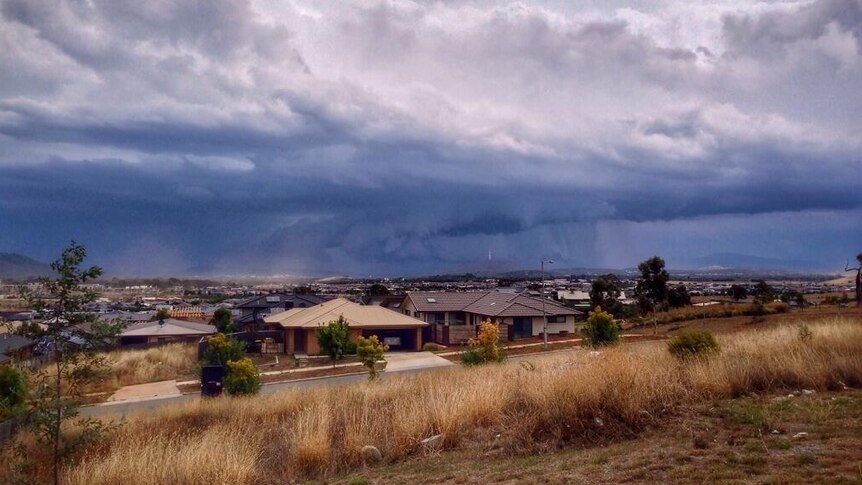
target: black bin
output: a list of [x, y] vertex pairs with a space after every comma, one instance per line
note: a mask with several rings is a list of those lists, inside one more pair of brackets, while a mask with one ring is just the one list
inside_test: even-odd
[[223, 366], [217, 365], [204, 365], [201, 370], [201, 396], [212, 397], [221, 395], [225, 370]]

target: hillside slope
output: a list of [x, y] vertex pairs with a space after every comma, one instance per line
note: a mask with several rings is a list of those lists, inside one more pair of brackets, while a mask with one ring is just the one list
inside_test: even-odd
[[49, 265], [26, 256], [16, 253], [10, 253], [0, 252], [0, 278], [23, 279], [41, 276], [46, 276], [51, 273], [51, 269]]

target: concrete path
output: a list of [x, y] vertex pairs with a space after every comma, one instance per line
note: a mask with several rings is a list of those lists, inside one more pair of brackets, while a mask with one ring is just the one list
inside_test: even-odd
[[170, 380], [127, 386], [118, 389], [107, 401], [114, 402], [144, 399], [158, 397], [173, 397], [181, 395], [176, 380]]
[[[201, 399], [199, 394], [176, 395], [144, 398], [82, 406], [78, 408], [82, 416], [103, 417], [110, 419], [122, 419], [130, 414], [151, 411], [166, 405], [172, 405], [195, 402]], [[312, 378], [283, 382], [264, 384], [259, 392], [264, 395], [275, 394], [288, 390], [310, 388], [320, 386], [335, 386], [368, 381], [368, 372], [335, 376]], [[427, 372], [448, 371], [452, 367], [435, 367], [433, 368], [422, 368], [393, 372], [388, 369], [381, 372], [380, 378], [385, 379], [398, 376], [407, 378], [414, 377]]]
[[424, 351], [422, 352], [405, 352], [389, 353], [385, 354], [386, 366], [386, 371], [391, 372], [395, 372], [418, 369], [452, 366], [454, 363], [444, 358], [429, 352]]

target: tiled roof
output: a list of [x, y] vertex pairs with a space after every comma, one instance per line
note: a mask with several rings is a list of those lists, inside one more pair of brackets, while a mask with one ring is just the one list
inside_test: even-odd
[[25, 337], [19, 335], [5, 333], [0, 335], [0, 353], [9, 353], [34, 344], [33, 341]]
[[[443, 311], [463, 311], [481, 315], [494, 316], [542, 316], [542, 299], [518, 294], [490, 291], [484, 292], [467, 292], [463, 293], [447, 292], [409, 292], [408, 294], [418, 311], [426, 312]], [[582, 313], [547, 298], [544, 305], [545, 312], [549, 315], [577, 315]]]
[[178, 306], [171, 309], [170, 314], [172, 318], [180, 318], [203, 319], [205, 314], [201, 306]]
[[154, 321], [135, 324], [129, 327], [119, 335], [120, 337], [141, 336], [154, 336], [201, 335], [208, 335], [216, 333], [216, 328], [211, 325], [174, 319], [164, 319], [161, 324], [158, 320]]
[[[235, 308], [257, 308], [284, 307], [286, 302], [293, 302], [294, 306], [299, 306], [303, 303], [307, 306], [318, 305], [326, 301], [326, 298], [311, 294], [294, 294], [276, 293], [274, 294], [260, 295], [248, 299], [236, 305]], [[275, 301], [276, 297], [279, 300]]]
[[343, 298], [337, 298], [316, 306], [305, 308], [294, 308], [278, 314], [265, 317], [265, 322], [280, 324], [283, 328], [315, 327], [326, 324], [343, 316], [351, 327], [368, 328], [377, 328], [381, 327], [402, 328], [421, 327], [429, 324], [415, 318], [388, 309], [377, 305], [362, 305]]
[[473, 303], [488, 292], [408, 292], [407, 294], [418, 311], [424, 312], [451, 311], [462, 311], [464, 308]]

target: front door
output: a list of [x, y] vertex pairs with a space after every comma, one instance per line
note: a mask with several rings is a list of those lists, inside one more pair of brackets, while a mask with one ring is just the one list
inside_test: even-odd
[[522, 338], [527, 338], [532, 336], [532, 317], [515, 317], [513, 320], [513, 338], [517, 339]]
[[294, 329], [294, 349], [295, 353], [306, 353], [306, 333], [304, 329]]

